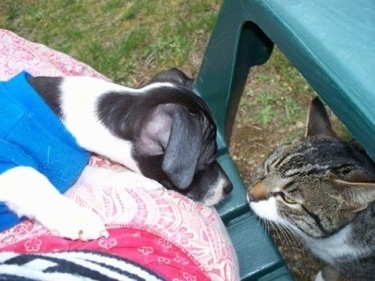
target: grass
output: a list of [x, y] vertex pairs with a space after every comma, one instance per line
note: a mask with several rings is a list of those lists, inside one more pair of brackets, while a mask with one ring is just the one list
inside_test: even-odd
[[280, 51], [276, 48], [268, 62], [264, 65], [259, 67], [252, 76], [257, 82], [256, 87], [247, 87], [243, 96], [240, 104], [242, 111], [251, 112], [255, 112], [254, 115], [248, 115], [246, 122], [252, 122], [256, 125], [265, 127], [275, 123], [282, 126], [295, 124], [297, 121], [304, 120], [310, 99], [314, 92], [295, 68], [291, 64]]
[[3, 0], [0, 6], [0, 22], [2, 27], [13, 31], [29, 40], [42, 43], [76, 58], [89, 64], [115, 81], [126, 83], [142, 80], [142, 76], [147, 75], [174, 66], [196, 65], [194, 54], [205, 46], [209, 34], [214, 24], [220, 1], [216, 0], [204, 1], [193, 0], [188, 2], [179, 0], [168, 1], [167, 5], [162, 0], [132, 0], [128, 1], [116, 0], [101, 1], [93, 0], [77, 1], [70, 0], [28, 1], [17, 1]]
[[[108, 0], [104, 1], [90, 0], [52, 0], [46, 1], [28, 0], [24, 1], [4, 0], [0, 4], [0, 23], [2, 27], [13, 31], [29, 40], [42, 43], [50, 47], [70, 55], [90, 65], [116, 82], [134, 85], [144, 82], [155, 73], [171, 67], [179, 67], [192, 77], [197, 74], [206, 44], [214, 24], [221, 0], [193, 0], [189, 1], [175, 0], [168, 1], [168, 5], [163, 0]], [[265, 126], [276, 122], [281, 126], [294, 123], [306, 114], [306, 106], [303, 102], [306, 92], [313, 92], [306, 85], [306, 83], [280, 52], [276, 50], [267, 64], [254, 74], [254, 78], [271, 88], [260, 87], [262, 90], [247, 89], [241, 102], [243, 108], [256, 113], [245, 118], [253, 118], [258, 125]]]

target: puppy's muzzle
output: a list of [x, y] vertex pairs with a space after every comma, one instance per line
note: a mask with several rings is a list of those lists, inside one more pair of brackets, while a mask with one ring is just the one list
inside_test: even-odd
[[210, 165], [203, 171], [198, 172], [195, 176], [193, 181], [191, 185], [184, 194], [190, 198], [207, 206], [212, 206], [218, 203], [227, 195], [233, 190], [233, 186], [226, 174], [219, 164], [215, 161]]

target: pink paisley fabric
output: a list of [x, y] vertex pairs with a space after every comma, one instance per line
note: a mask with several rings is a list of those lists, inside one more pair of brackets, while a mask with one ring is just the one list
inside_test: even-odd
[[127, 227], [122, 224], [117, 227], [108, 229], [110, 237], [88, 242], [78, 241], [71, 241], [47, 234], [41, 235], [12, 244], [2, 249], [8, 252], [13, 252], [33, 254], [40, 253], [49, 253], [57, 251], [70, 251], [74, 250], [106, 253], [135, 263], [151, 271], [166, 280], [186, 280], [209, 281], [211, 278], [206, 270], [201, 267], [194, 258], [179, 245], [171, 242], [158, 235], [146, 230]]
[[46, 76], [90, 76], [109, 80], [89, 66], [67, 55], [49, 48], [41, 44], [31, 42], [7, 30], [0, 29], [0, 79], [5, 80], [20, 72], [22, 70], [24, 70], [35, 76], [43, 75]]
[[[239, 280], [239, 270], [237, 258], [230, 240], [219, 216], [214, 208], [209, 208], [196, 203], [173, 191], [138, 189], [125, 183], [121, 189], [108, 186], [98, 186], [76, 185], [69, 189], [66, 195], [81, 205], [94, 209], [103, 218], [111, 236], [96, 241], [86, 242], [71, 241], [52, 236], [48, 231], [38, 224], [30, 221], [26, 221], [0, 234], [0, 251], [13, 251], [25, 253], [45, 252], [72, 249], [98, 249], [149, 264], [151, 269], [170, 272], [165, 276], [170, 280]], [[70, 75], [90, 76], [109, 80], [87, 65], [69, 56], [51, 49], [43, 45], [31, 42], [9, 31], [0, 29], [0, 79], [5, 80], [24, 69], [33, 75], [57, 76]], [[116, 169], [126, 169], [98, 156], [92, 156], [90, 165]], [[128, 237], [137, 237], [133, 240]]]

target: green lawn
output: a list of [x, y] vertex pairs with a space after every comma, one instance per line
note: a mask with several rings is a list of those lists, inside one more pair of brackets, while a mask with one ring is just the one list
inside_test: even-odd
[[[2, 0], [0, 4], [0, 26], [13, 31], [29, 40], [41, 43], [72, 56], [90, 65], [116, 82], [129, 84], [135, 86], [144, 82], [157, 72], [173, 67], [179, 67], [190, 76], [196, 76], [211, 31], [214, 25], [221, 1], [217, 0], [193, 0], [189, 1], [175, 0], [167, 1], [155, 0], [28, 0]], [[255, 73], [254, 79], [272, 86], [259, 89], [246, 88], [241, 104], [243, 110], [256, 113], [245, 117], [260, 126], [266, 126], [275, 122], [280, 125], [293, 124], [298, 120], [303, 119], [306, 111], [306, 92], [312, 92], [298, 73], [276, 49], [269, 62]]]
[[200, 53], [206, 44], [208, 36], [214, 24], [220, 1], [216, 0], [203, 1], [199, 0], [186, 1], [176, 0], [169, 1], [131, 0], [127, 1], [119, 0], [84, 0], [80, 1], [62, 0], [35, 1], [31, 0], [20, 1], [3, 0], [0, 6], [0, 22], [2, 27], [13, 31], [29, 40], [45, 44], [57, 50], [61, 51], [89, 64], [115, 81], [128, 83], [142, 81], [143, 77], [173, 66], [185, 67], [187, 72], [195, 74], [197, 70], [188, 68], [196, 68], [200, 59]]

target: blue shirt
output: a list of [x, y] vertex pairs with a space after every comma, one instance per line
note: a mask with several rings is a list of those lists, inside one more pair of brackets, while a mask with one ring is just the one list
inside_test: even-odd
[[[19, 166], [26, 166], [31, 167], [45, 175], [60, 193], [64, 193], [77, 180], [83, 169], [87, 165], [90, 155], [90, 153], [79, 146], [71, 133], [67, 131], [63, 123], [38, 94], [29, 84], [26, 79], [30, 76], [27, 72], [22, 72], [5, 82], [0, 81], [0, 174], [12, 168]], [[9, 210], [3, 202], [0, 202], [0, 232], [15, 225], [21, 221], [13, 212]], [[33, 184], [31, 181], [25, 188], [32, 188]]]

